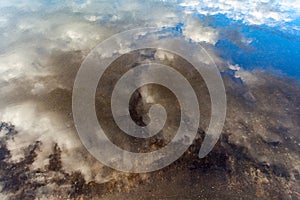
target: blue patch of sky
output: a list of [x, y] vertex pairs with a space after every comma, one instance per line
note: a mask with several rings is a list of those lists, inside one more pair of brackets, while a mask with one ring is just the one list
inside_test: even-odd
[[[210, 26], [220, 30], [226, 28], [227, 30], [238, 31], [246, 38], [252, 39], [252, 41], [249, 45], [249, 49], [239, 46], [231, 39], [222, 36], [216, 44], [216, 48], [221, 53], [221, 57], [233, 63], [231, 64], [238, 64], [245, 69], [250, 70], [257, 68], [261, 68], [266, 70], [271, 69], [278, 70], [287, 75], [294, 78], [300, 79], [300, 34], [296, 30], [292, 31], [289, 29], [284, 30], [281, 26], [273, 27], [262, 25], [249, 25], [245, 24], [241, 21], [232, 20], [221, 14], [210, 16], [198, 15], [199, 19]], [[300, 19], [284, 24], [289, 27], [292, 25], [298, 26], [300, 23]]]

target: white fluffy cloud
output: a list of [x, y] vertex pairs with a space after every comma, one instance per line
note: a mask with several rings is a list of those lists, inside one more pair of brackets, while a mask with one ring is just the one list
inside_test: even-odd
[[210, 0], [194, 1], [184, 0], [180, 5], [188, 10], [193, 10], [205, 15], [225, 14], [226, 16], [235, 20], [241, 20], [246, 23], [250, 24], [259, 25], [266, 24], [272, 26], [279, 25], [283, 23], [291, 21], [295, 19], [299, 16], [300, 10], [300, 1], [298, 0], [259, 0], [250, 0], [246, 1], [234, 0]]
[[214, 45], [217, 42], [219, 38], [219, 32], [211, 27], [205, 26], [202, 24], [201, 24], [199, 20], [194, 19], [190, 18], [191, 19], [186, 20], [185, 24], [183, 28], [183, 33], [187, 38], [191, 39], [196, 42], [204, 42], [209, 43]]

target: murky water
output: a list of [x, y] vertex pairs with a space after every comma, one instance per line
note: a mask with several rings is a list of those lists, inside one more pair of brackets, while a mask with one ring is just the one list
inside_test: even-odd
[[[300, 46], [299, 17], [300, 3], [296, 1], [263, 1], [253, 0], [244, 2], [234, 1], [162, 1], [156, 0], [144, 2], [131, 0], [105, 1], [27, 1], [1, 1], [0, 6], [0, 108], [1, 134], [0, 163], [1, 199], [177, 199], [300, 199], [300, 167], [300, 107], [299, 66]], [[135, 152], [150, 152], [166, 146], [174, 136], [180, 120], [180, 105], [173, 93], [165, 87], [154, 85], [143, 86], [136, 91], [130, 100], [129, 106], [132, 119], [139, 125], [144, 126], [149, 123], [148, 110], [152, 104], [159, 103], [166, 108], [168, 119], [163, 129], [157, 136], [144, 140], [125, 135], [115, 124], [110, 113], [110, 99], [112, 87], [123, 73], [143, 62], [158, 61], [176, 69], [186, 77], [193, 87], [200, 102], [201, 119], [196, 137], [189, 149], [175, 162], [165, 168], [154, 172], [137, 174], [119, 172], [104, 165], [98, 161], [84, 148], [75, 129], [72, 113], [72, 91], [75, 78], [81, 64], [91, 50], [97, 45], [114, 34], [131, 29], [142, 27], [164, 27], [168, 30], [176, 31], [178, 35], [168, 35], [164, 37], [180, 37], [196, 45], [201, 45], [207, 51], [218, 67], [225, 85], [227, 100], [227, 116], [219, 141], [207, 157], [200, 159], [198, 153], [205, 136], [211, 114], [211, 104], [208, 89], [203, 80], [188, 62], [179, 56], [153, 49], [132, 52], [111, 64], [98, 86], [95, 101], [98, 120], [108, 133], [108, 137], [120, 147]]]

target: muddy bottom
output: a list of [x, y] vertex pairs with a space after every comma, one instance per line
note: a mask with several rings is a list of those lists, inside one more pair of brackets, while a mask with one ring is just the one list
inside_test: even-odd
[[[196, 138], [186, 152], [175, 162], [169, 166], [155, 172], [140, 174], [122, 173], [104, 166], [96, 160], [82, 147], [75, 149], [79, 156], [85, 158], [92, 175], [87, 178], [83, 167], [76, 170], [67, 166], [64, 155], [69, 150], [55, 142], [41, 167], [33, 167], [45, 145], [42, 141], [36, 140], [22, 150], [24, 155], [19, 159], [14, 159], [7, 145], [24, 133], [18, 131], [18, 125], [7, 122], [1, 122], [0, 172], [2, 193], [9, 199], [180, 199], [300, 199], [300, 135], [300, 88], [298, 83], [283, 77], [277, 77], [262, 71], [255, 71], [251, 72], [241, 71], [238, 76], [233, 77], [231, 72], [225, 71], [222, 75], [225, 85], [227, 96], [227, 117], [220, 139], [212, 151], [203, 159], [198, 158], [198, 154], [210, 116], [209, 103], [200, 105], [201, 120]], [[179, 106], [173, 94], [161, 87], [151, 86], [137, 90], [130, 102], [130, 113], [133, 120], [140, 125], [148, 124], [147, 114], [149, 103], [145, 99], [145, 94], [150, 95], [166, 107], [170, 118], [160, 134], [145, 141], [138, 140], [122, 135], [121, 131], [113, 124], [112, 117], [105, 105], [109, 104], [110, 96], [109, 92], [114, 83], [105, 83], [117, 79], [119, 70], [106, 71], [110, 78], [101, 82], [108, 86], [97, 91], [96, 100], [96, 106], [98, 118], [103, 127], [110, 131], [108, 137], [117, 144], [128, 150], [140, 152], [152, 151], [162, 147], [168, 143], [173, 136], [172, 132], [178, 124], [179, 113]], [[62, 113], [63, 118], [72, 122], [71, 111], [71, 90], [59, 88], [40, 98], [46, 101], [48, 107]], [[200, 99], [207, 100], [208, 96], [207, 88], [203, 85], [203, 80], [194, 78], [193, 73], [182, 67], [180, 72], [187, 76], [195, 88]], [[166, 64], [171, 65], [180, 63], [188, 68], [188, 64], [176, 57], [172, 62], [165, 60]], [[76, 135], [74, 125], [71, 124], [69, 129]], [[131, 57], [138, 57], [136, 51]], [[118, 61], [124, 64], [126, 60]], [[113, 65], [119, 65], [117, 60]], [[128, 64], [128, 68], [134, 67]]]

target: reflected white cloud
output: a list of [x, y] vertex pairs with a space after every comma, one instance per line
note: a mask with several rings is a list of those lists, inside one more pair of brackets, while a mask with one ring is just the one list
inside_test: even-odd
[[205, 42], [209, 43], [213, 45], [218, 41], [219, 37], [219, 32], [213, 28], [203, 25], [199, 20], [191, 18], [189, 18], [186, 22], [184, 27], [183, 30], [183, 34], [188, 38], [196, 42]]
[[249, 24], [254, 25], [261, 25], [263, 24], [271, 26], [281, 25], [283, 23], [288, 22], [294, 20], [299, 16], [300, 10], [300, 0], [287, 0], [289, 1], [281, 0], [274, 0], [276, 1], [268, 0], [251, 0], [247, 1], [231, 0], [216, 0], [212, 1], [208, 0], [198, 1], [192, 1], [184, 0], [180, 5], [189, 10], [194, 10], [201, 14], [208, 15], [225, 14], [226, 16], [235, 20], [240, 20]]

